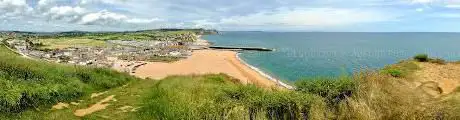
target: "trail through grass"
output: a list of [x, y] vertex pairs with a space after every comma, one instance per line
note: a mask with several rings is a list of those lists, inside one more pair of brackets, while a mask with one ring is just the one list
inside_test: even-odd
[[7, 117], [17, 117], [17, 113], [22, 114], [23, 111], [36, 110], [42, 111], [44, 107], [52, 108], [50, 106], [59, 102], [72, 101], [89, 94], [93, 92], [104, 90], [123, 85], [130, 81], [139, 80], [125, 73], [120, 73], [110, 69], [104, 68], [97, 68], [78, 66], [63, 65], [36, 60], [30, 60], [17, 55], [10, 51], [2, 45], [0, 49], [0, 118]]

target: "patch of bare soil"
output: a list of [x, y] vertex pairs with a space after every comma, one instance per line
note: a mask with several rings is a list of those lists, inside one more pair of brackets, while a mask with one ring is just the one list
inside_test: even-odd
[[96, 93], [92, 93], [91, 96], [91, 98], [94, 98], [107, 93], [109, 91], [105, 91], [105, 92]]
[[76, 106], [77, 106], [81, 103], [74, 102], [71, 102], [70, 104]]
[[55, 104], [57, 105], [52, 106], [52, 110], [59, 110], [64, 109], [69, 107], [69, 104], [60, 102], [61, 103]]
[[137, 111], [138, 108], [136, 108], [132, 106], [125, 106], [118, 108], [118, 110], [122, 110], [121, 111], [126, 113], [127, 112], [133, 112]]
[[115, 95], [111, 95], [91, 106], [89, 108], [76, 110], [74, 113], [75, 116], [82, 117], [93, 113], [98, 111], [106, 109], [107, 105], [108, 106], [110, 105], [106, 102], [108, 102], [114, 99]]
[[455, 91], [460, 85], [460, 64], [449, 63], [445, 65], [436, 64], [432, 63], [420, 63], [418, 64], [421, 69], [415, 72], [415, 78], [417, 82], [417, 86], [423, 90], [427, 93], [435, 97], [438, 97], [442, 95], [446, 95], [451, 93]]

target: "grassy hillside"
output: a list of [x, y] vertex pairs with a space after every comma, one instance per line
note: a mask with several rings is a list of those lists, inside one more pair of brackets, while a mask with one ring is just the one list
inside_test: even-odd
[[149, 31], [144, 31], [122, 32], [66, 32], [62, 33], [54, 34], [39, 36], [40, 39], [80, 39], [99, 40], [103, 41], [112, 40], [148, 40], [169, 41], [194, 41], [193, 37], [196, 33], [196, 32], [184, 30], [174, 31], [147, 30]]
[[5, 113], [15, 113], [23, 111], [30, 108], [36, 108], [41, 105], [49, 105], [57, 103], [59, 101], [66, 101], [75, 99], [95, 91], [103, 90], [119, 86], [136, 79], [126, 74], [113, 71], [109, 69], [62, 65], [27, 59], [17, 55], [10, 51], [2, 45], [0, 47], [0, 112]]
[[[267, 89], [259, 88], [255, 86], [238, 84], [233, 78], [223, 74], [213, 75], [171, 76], [160, 81], [146, 80], [137, 80], [131, 76], [106, 69], [71, 66], [48, 63], [25, 59], [7, 51], [4, 47], [0, 47], [0, 119], [89, 119], [226, 119], [236, 120], [289, 119], [377, 119], [381, 120], [394, 119], [460, 119], [460, 99], [459, 90], [437, 97], [430, 96], [422, 89], [417, 86], [417, 76], [425, 67], [419, 65], [439, 63], [423, 63], [416, 61], [406, 61], [386, 67], [382, 70], [362, 72], [351, 76], [313, 78], [297, 81], [295, 90]], [[107, 106], [100, 110], [82, 117], [75, 116], [76, 112], [102, 103]], [[59, 102], [78, 102], [78, 104], [73, 104], [62, 110], [51, 110], [51, 105]], [[107, 90], [104, 94], [96, 97], [90, 97], [89, 94]], [[114, 97], [105, 101], [104, 99]]]
[[367, 72], [351, 77], [327, 78], [318, 78], [297, 82], [298, 89], [294, 91], [274, 89], [264, 89], [253, 86], [246, 86], [233, 82], [232, 78], [225, 75], [177, 76], [168, 77], [161, 81], [138, 81], [130, 82], [129, 85], [112, 89], [102, 96], [95, 98], [83, 97], [80, 105], [72, 105], [67, 109], [61, 110], [27, 111], [18, 116], [24, 119], [37, 118], [48, 119], [65, 119], [74, 120], [80, 118], [73, 115], [75, 111], [86, 108], [109, 96], [115, 95], [116, 100], [108, 102], [109, 106], [105, 109], [83, 117], [85, 119], [143, 119], [147, 120], [154, 119], [229, 119], [233, 120], [258, 119], [362, 119], [378, 119], [382, 120], [393, 119], [458, 119], [460, 97], [457, 92], [441, 99], [424, 96], [424, 94], [401, 83], [400, 79], [377, 72]]
[[378, 119], [382, 120], [393, 119], [456, 119], [460, 118], [457, 114], [460, 112], [459, 95], [457, 91], [443, 98], [435, 98], [428, 96], [423, 92], [404, 83], [406, 80], [375, 71], [361, 73], [350, 77], [345, 76], [336, 78], [318, 78], [308, 79], [297, 82], [295, 91], [281, 90], [268, 90], [259, 88], [252, 86], [245, 86], [227, 82], [230, 78], [220, 75], [215, 75], [200, 77], [173, 77], [157, 83], [141, 96], [142, 100], [141, 108], [136, 112], [131, 113], [137, 117], [132, 119], [187, 119], [191, 118], [196, 119], [230, 119], [234, 120], [251, 119], [361, 119]]

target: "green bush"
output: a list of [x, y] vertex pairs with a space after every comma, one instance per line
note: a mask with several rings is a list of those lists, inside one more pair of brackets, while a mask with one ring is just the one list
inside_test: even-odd
[[416, 62], [408, 60], [404, 60], [406, 61], [400, 61], [399, 63], [391, 65], [388, 65], [383, 68], [380, 73], [387, 75], [390, 75], [394, 77], [407, 77], [407, 75], [411, 74], [417, 70], [421, 69], [420, 68], [416, 63]]
[[343, 76], [345, 77], [331, 78], [325, 78], [327, 77], [321, 78], [307, 79], [301, 80], [296, 82], [296, 91], [303, 92], [301, 93], [314, 94], [320, 96], [326, 99], [328, 103], [332, 104], [336, 104], [347, 97], [352, 95], [355, 90], [355, 86], [356, 86], [355, 82], [351, 77], [347, 77]]
[[387, 69], [389, 70], [384, 70], [384, 73], [388, 74], [394, 77], [402, 77], [403, 75], [402, 71], [398, 69]]
[[432, 63], [439, 64], [440, 65], [444, 65], [448, 63], [444, 60], [439, 58], [433, 58], [435, 59], [430, 59], [429, 62]]
[[429, 58], [427, 54], [419, 54], [415, 56], [414, 55], [414, 59], [419, 62], [428, 62]]

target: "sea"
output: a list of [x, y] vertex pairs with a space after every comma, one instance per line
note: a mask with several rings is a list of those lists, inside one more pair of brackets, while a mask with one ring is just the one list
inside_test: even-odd
[[378, 33], [358, 32], [221, 32], [220, 34], [203, 36], [203, 38], [213, 43], [217, 46], [259, 47], [271, 48], [276, 50], [271, 52], [253, 51], [243, 51], [238, 55], [242, 60], [279, 80], [293, 82], [297, 80], [315, 77], [350, 75], [363, 70], [375, 69], [379, 69], [387, 65], [393, 64], [406, 59], [410, 59], [417, 54], [427, 54], [431, 57], [440, 58], [450, 61], [455, 61], [460, 60], [460, 33], [435, 33], [413, 32], [405, 32], [401, 33], [397, 32]]

